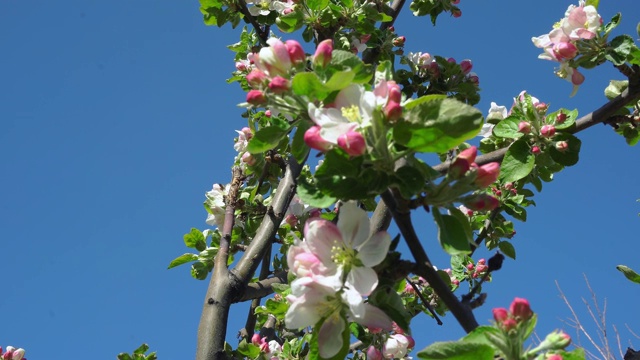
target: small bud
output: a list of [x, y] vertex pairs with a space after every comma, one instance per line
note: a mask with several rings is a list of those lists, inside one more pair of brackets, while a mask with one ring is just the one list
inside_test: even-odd
[[258, 333], [254, 333], [251, 339], [251, 343], [255, 345], [260, 345], [261, 343], [261, 339], [259, 334]]
[[290, 57], [291, 62], [294, 64], [302, 63], [306, 60], [306, 56], [304, 51], [300, 43], [294, 40], [287, 40], [285, 43], [285, 47], [286, 47]]
[[451, 57], [450, 56], [447, 60], [447, 62], [454, 64], [456, 64], [456, 62], [455, 58]]
[[556, 122], [557, 124], [561, 124], [565, 122], [567, 118], [567, 115], [561, 112], [556, 115]]
[[297, 222], [298, 224], [298, 219], [295, 215], [291, 214], [287, 214], [289, 215], [286, 215], [284, 221], [292, 227], [296, 226]]
[[576, 70], [574, 70], [571, 76], [571, 83], [576, 86], [577, 86], [581, 85], [584, 81], [585, 79], [584, 75], [579, 72]]
[[518, 125], [518, 132], [525, 134], [529, 134], [531, 131], [531, 125], [530, 123], [525, 121], [521, 121]]
[[549, 138], [554, 136], [556, 131], [555, 127], [552, 125], [543, 125], [540, 130], [540, 134], [544, 137], [545, 137]]
[[262, 91], [258, 90], [250, 90], [247, 95], [246, 101], [250, 104], [256, 106], [265, 104], [267, 101], [266, 97]]
[[358, 132], [354, 131], [350, 131], [338, 137], [337, 142], [339, 147], [346, 151], [349, 155], [354, 156], [358, 156], [363, 155], [366, 151], [366, 143], [364, 137]]
[[261, 86], [266, 82], [267, 78], [266, 74], [262, 71], [258, 69], [253, 69], [246, 77], [248, 83], [253, 89], [257, 88]]
[[466, 76], [468, 80], [476, 85], [479, 85], [479, 77], [473, 72], [471, 72]]
[[471, 60], [467, 59], [465, 59], [460, 62], [460, 66], [464, 74], [468, 74], [471, 70], [473, 66]]
[[510, 191], [510, 190], [514, 189], [514, 184], [511, 182], [509, 182], [504, 185], [504, 187], [505, 189]]
[[314, 67], [325, 68], [330, 62], [332, 57], [333, 45], [333, 40], [329, 39], [324, 40], [318, 44], [316, 51], [313, 58], [313, 63]]
[[492, 196], [485, 193], [484, 193], [474, 196], [465, 201], [465, 205], [470, 209], [477, 211], [490, 211], [496, 208], [500, 205], [499, 200]]
[[246, 71], [248, 68], [246, 63], [241, 61], [239, 61], [235, 63], [235, 66], [238, 71]]
[[428, 69], [429, 72], [433, 78], [437, 78], [439, 77], [441, 73], [439, 64], [434, 60], [429, 64]]
[[471, 263], [466, 266], [467, 270], [472, 271], [473, 271], [475, 267], [473, 263]]
[[510, 307], [510, 311], [512, 315], [516, 318], [520, 320], [527, 320], [529, 319], [534, 315], [530, 307], [528, 300], [521, 298], [515, 298]]
[[266, 110], [265, 112], [265, 116], [269, 118], [273, 115], [272, 114], [271, 110]]
[[249, 152], [245, 152], [242, 156], [240, 160], [250, 166], [254, 166], [257, 162], [256, 158], [250, 153]]
[[318, 126], [313, 126], [307, 130], [304, 135], [304, 140], [307, 145], [312, 148], [323, 152], [329, 150], [334, 145], [320, 136], [320, 132], [321, 128]]
[[541, 149], [537, 146], [533, 146], [531, 150], [531, 152], [535, 155], [537, 155], [541, 153]]
[[457, 179], [461, 177], [470, 169], [471, 165], [475, 161], [477, 154], [477, 146], [472, 146], [460, 152], [451, 165], [448, 172], [452, 179]]
[[481, 265], [485, 265], [486, 263], [486, 259], [482, 258], [478, 260], [477, 263], [477, 264]]
[[546, 356], [546, 360], [563, 360], [562, 356], [558, 354], [552, 354], [547, 357]]
[[559, 141], [555, 143], [555, 148], [560, 152], [566, 152], [568, 149], [569, 151], [569, 146], [567, 142], [568, 141]]
[[462, 13], [460, 9], [452, 9], [451, 13], [454, 18], [458, 18], [461, 17]]
[[387, 81], [388, 95], [388, 102], [395, 102], [399, 104], [401, 102], [402, 98], [402, 93], [399, 85], [394, 81]]
[[388, 31], [393, 33], [394, 31], [395, 33], [395, 27], [393, 26], [389, 26], [388, 29]]
[[461, 283], [460, 282], [458, 279], [453, 279], [452, 281], [452, 285], [453, 284], [457, 286]]
[[404, 46], [406, 39], [406, 37], [404, 36], [399, 36], [399, 37], [394, 38], [392, 42], [394, 46], [400, 47]]
[[559, 330], [556, 330], [546, 336], [546, 337], [536, 348], [537, 351], [560, 350], [564, 349], [570, 345], [571, 341], [571, 337], [567, 334]]
[[268, 86], [270, 90], [276, 94], [281, 94], [290, 90], [290, 84], [289, 80], [279, 76], [275, 76], [270, 82]]
[[377, 349], [373, 346], [369, 346], [369, 347], [366, 352], [366, 359], [369, 360], [383, 360], [383, 356], [381, 351]]
[[552, 50], [553, 53], [560, 61], [573, 59], [578, 53], [578, 49], [573, 43], [569, 42], [560, 42], [553, 45]]
[[389, 122], [395, 122], [402, 117], [402, 108], [400, 104], [394, 101], [389, 101], [391, 102], [388, 102], [383, 111], [385, 116]]
[[517, 323], [514, 318], [509, 318], [504, 321], [503, 321], [501, 325], [504, 330], [507, 331], [514, 329], [517, 327]]
[[481, 189], [485, 188], [494, 183], [497, 179], [499, 175], [500, 169], [500, 164], [497, 162], [493, 162], [480, 166], [477, 170], [477, 174], [476, 178], [474, 182], [476, 186], [477, 186]]

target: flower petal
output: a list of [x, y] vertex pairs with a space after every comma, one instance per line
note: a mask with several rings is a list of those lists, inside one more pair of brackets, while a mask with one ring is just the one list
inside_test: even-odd
[[353, 267], [347, 276], [347, 283], [351, 285], [360, 295], [367, 296], [374, 290], [378, 283], [377, 273], [372, 269], [368, 267]]
[[367, 303], [364, 304], [365, 310], [365, 317], [361, 319], [357, 322], [367, 327], [374, 328], [380, 328], [386, 331], [390, 331], [392, 328], [392, 321], [387, 314], [377, 307]]
[[331, 222], [327, 220], [319, 218], [312, 218], [306, 222], [304, 230], [305, 240], [310, 251], [313, 253], [328, 267], [332, 266], [333, 262], [331, 259], [331, 248], [337, 244], [341, 246], [344, 242], [341, 232], [337, 226]]
[[345, 331], [345, 321], [337, 311], [327, 318], [322, 324], [318, 333], [318, 341], [319, 353], [322, 358], [332, 358], [339, 352], [343, 345], [342, 333]]
[[344, 242], [347, 247], [357, 248], [368, 239], [370, 230], [369, 225], [369, 219], [365, 211], [359, 208], [354, 202], [350, 201], [343, 204], [340, 207], [339, 217], [337, 226], [342, 234]]
[[358, 257], [362, 262], [365, 267], [372, 267], [382, 262], [387, 255], [391, 242], [390, 235], [385, 231], [380, 231], [370, 237], [362, 244], [357, 248], [358, 252]]

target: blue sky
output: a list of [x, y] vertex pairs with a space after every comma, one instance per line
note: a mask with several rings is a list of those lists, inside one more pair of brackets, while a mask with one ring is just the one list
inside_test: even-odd
[[[192, 227], [205, 228], [204, 194], [216, 182], [229, 182], [235, 131], [245, 125], [236, 104], [245, 100], [239, 87], [223, 83], [233, 69], [232, 54], [224, 46], [236, 42], [239, 29], [205, 27], [196, 2], [142, 1], [99, 2], [0, 1], [0, 230], [0, 322], [0, 346], [12, 345], [26, 348], [28, 359], [64, 359], [70, 354], [109, 360], [146, 342], [164, 359], [193, 358], [199, 316], [207, 282], [191, 279], [188, 266], [166, 271], [169, 261], [186, 251], [181, 236]], [[558, 281], [587, 324], [591, 323], [579, 298], [590, 297], [582, 276], [586, 274], [598, 296], [607, 298], [607, 321], [618, 326], [623, 342], [634, 337], [623, 327], [626, 322], [638, 333], [640, 287], [625, 280], [614, 266], [624, 263], [639, 271], [638, 250], [640, 223], [638, 148], [629, 147], [610, 129], [600, 125], [580, 134], [583, 144], [580, 163], [562, 172], [535, 197], [538, 206], [529, 210], [529, 222], [517, 224], [515, 243], [519, 260], [506, 262], [493, 283], [484, 287], [489, 293], [487, 304], [476, 313], [480, 323], [489, 320], [491, 307], [507, 306], [515, 296], [528, 298], [539, 315], [539, 335], [558, 327], [570, 313], [558, 296], [554, 281]], [[405, 51], [421, 51], [461, 60], [471, 58], [483, 91], [479, 107], [485, 114], [491, 101], [507, 106], [523, 88], [555, 107], [578, 108], [584, 115], [604, 103], [603, 89], [611, 78], [621, 78], [609, 64], [584, 73], [588, 79], [573, 99], [570, 84], [553, 76], [554, 64], [536, 58], [539, 52], [529, 39], [549, 31], [571, 2], [552, 0], [530, 2], [461, 0], [462, 18], [441, 17], [435, 29], [426, 18], [413, 18], [407, 9], [396, 25], [396, 32], [407, 37]], [[455, 339], [463, 333], [450, 315], [442, 328], [424, 315], [415, 319], [413, 327], [420, 348], [435, 340]], [[640, 5], [634, 1], [602, 0], [600, 9], [605, 21], [621, 10], [623, 24], [614, 34], [635, 34]], [[423, 228], [425, 247], [440, 268], [449, 266], [437, 245], [432, 227]], [[232, 311], [229, 342], [245, 322], [244, 306]]]

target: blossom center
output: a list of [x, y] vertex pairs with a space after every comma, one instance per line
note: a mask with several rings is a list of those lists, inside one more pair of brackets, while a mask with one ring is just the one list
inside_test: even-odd
[[342, 113], [343, 116], [347, 119], [352, 122], [359, 122], [360, 120], [360, 110], [358, 106], [357, 105], [353, 105], [349, 107], [344, 107], [341, 109]]

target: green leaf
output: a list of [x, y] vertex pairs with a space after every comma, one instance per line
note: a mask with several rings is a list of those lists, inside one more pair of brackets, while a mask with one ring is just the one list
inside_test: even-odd
[[323, 100], [329, 95], [330, 91], [320, 79], [316, 73], [310, 72], [300, 72], [294, 76], [291, 83], [291, 87], [294, 94], [301, 96], [306, 96], [313, 99]]
[[332, 53], [332, 58], [328, 69], [330, 73], [342, 71], [352, 71], [354, 75], [353, 83], [361, 83], [359, 84], [367, 83], [372, 77], [371, 65], [365, 65], [361, 59], [356, 55], [350, 52], [341, 50], [334, 50]]
[[433, 360], [492, 360], [494, 357], [494, 350], [490, 345], [471, 342], [466, 342], [461, 341], [457, 342], [437, 342], [420, 351], [417, 355], [420, 359]]
[[289, 131], [289, 129], [284, 129], [277, 126], [269, 126], [261, 129], [256, 132], [249, 142], [247, 146], [247, 151], [252, 154], [259, 154], [272, 149], [278, 145], [287, 134]]
[[561, 152], [554, 147], [550, 147], [550, 154], [553, 160], [558, 163], [565, 166], [570, 166], [574, 165], [578, 162], [579, 158], [579, 153], [581, 146], [581, 141], [576, 137], [570, 134], [562, 133], [555, 136], [554, 140], [562, 141], [566, 141], [568, 145], [568, 149], [562, 152]]
[[564, 360], [585, 360], [586, 358], [585, 352], [583, 348], [575, 348], [575, 349], [569, 352], [565, 351], [559, 351], [558, 353], [562, 358]]
[[332, 74], [331, 78], [326, 82], [325, 87], [331, 91], [341, 90], [352, 84], [355, 77], [355, 73], [350, 70], [345, 71], [340, 71]]
[[[553, 124], [556, 130], [562, 130], [567, 129], [574, 125], [576, 120], [578, 116], [578, 111], [576, 109], [569, 111], [565, 109], [560, 109], [551, 113], [546, 116], [546, 124]], [[557, 120], [557, 116], [561, 113], [566, 115], [565, 121], [560, 124]]]
[[500, 179], [504, 182], [514, 182], [525, 177], [533, 170], [535, 162], [535, 157], [532, 153], [525, 139], [520, 139], [511, 144], [503, 159], [500, 169]]
[[409, 328], [409, 322], [412, 317], [403, 304], [402, 298], [400, 296], [396, 291], [388, 287], [378, 287], [369, 297], [369, 302], [373, 305], [379, 308], [384, 312], [403, 329], [408, 330]]
[[328, 5], [329, 4], [329, 0], [307, 0], [305, 4], [312, 10], [317, 11], [325, 9]]
[[205, 238], [201, 231], [195, 228], [192, 228], [191, 231], [183, 236], [184, 242], [187, 247], [191, 248], [195, 248], [199, 251], [205, 250], [206, 246]]
[[405, 108], [405, 122], [399, 123], [394, 130], [393, 136], [398, 143], [419, 152], [435, 152], [442, 153], [476, 136], [482, 127], [483, 119], [481, 112], [473, 107], [453, 99], [429, 98], [429, 100], [418, 99], [415, 104], [410, 102]]
[[610, 100], [611, 100], [622, 94], [622, 92], [628, 88], [628, 85], [629, 81], [627, 80], [611, 80], [609, 85], [605, 88], [604, 93], [606, 97]]
[[635, 47], [633, 38], [628, 35], [620, 35], [611, 40], [610, 45], [606, 54], [605, 58], [610, 61], [616, 66], [624, 64], [632, 51]]
[[585, 6], [589, 6], [589, 5], [593, 6], [597, 9], [599, 4], [599, 0], [588, 0], [585, 2]]
[[616, 269], [623, 273], [626, 278], [635, 283], [636, 283], [640, 284], [640, 274], [637, 273], [630, 268], [624, 265], [620, 265], [616, 266]]
[[171, 261], [168, 267], [168, 269], [170, 269], [186, 263], [198, 260], [198, 255], [191, 253], [186, 253]]
[[516, 117], [508, 117], [495, 125], [492, 131], [494, 135], [502, 138], [506, 138], [517, 139], [523, 136], [524, 134], [518, 131], [521, 119]]
[[515, 260], [516, 258], [516, 254], [514, 246], [509, 242], [507, 241], [501, 241], [498, 245], [499, 248], [502, 253], [510, 258]]
[[491, 334], [499, 336], [501, 335], [501, 331], [495, 327], [491, 326], [479, 326], [469, 333], [460, 340], [467, 343], [485, 344], [490, 346], [494, 344], [488, 339], [488, 335]]
[[276, 25], [282, 32], [289, 33], [293, 32], [300, 29], [302, 27], [304, 18], [304, 13], [298, 9], [295, 10], [297, 11], [293, 11], [287, 14], [282, 14], [276, 18]]
[[304, 203], [308, 204], [313, 207], [320, 208], [326, 208], [334, 204], [338, 199], [329, 195], [323, 192], [319, 189], [307, 179], [304, 177], [298, 178], [297, 194]]
[[422, 191], [425, 186], [425, 180], [421, 172], [417, 169], [411, 166], [403, 166], [395, 171], [393, 178], [399, 189], [404, 198], [409, 199], [418, 193]]
[[238, 345], [237, 350], [239, 353], [251, 359], [257, 358], [260, 354], [261, 351], [259, 346], [247, 342], [244, 338]]
[[470, 243], [472, 240], [464, 229], [463, 224], [455, 217], [451, 215], [442, 215], [437, 208], [434, 207], [432, 213], [438, 228], [438, 239], [443, 250], [450, 255], [467, 254], [471, 254]]

